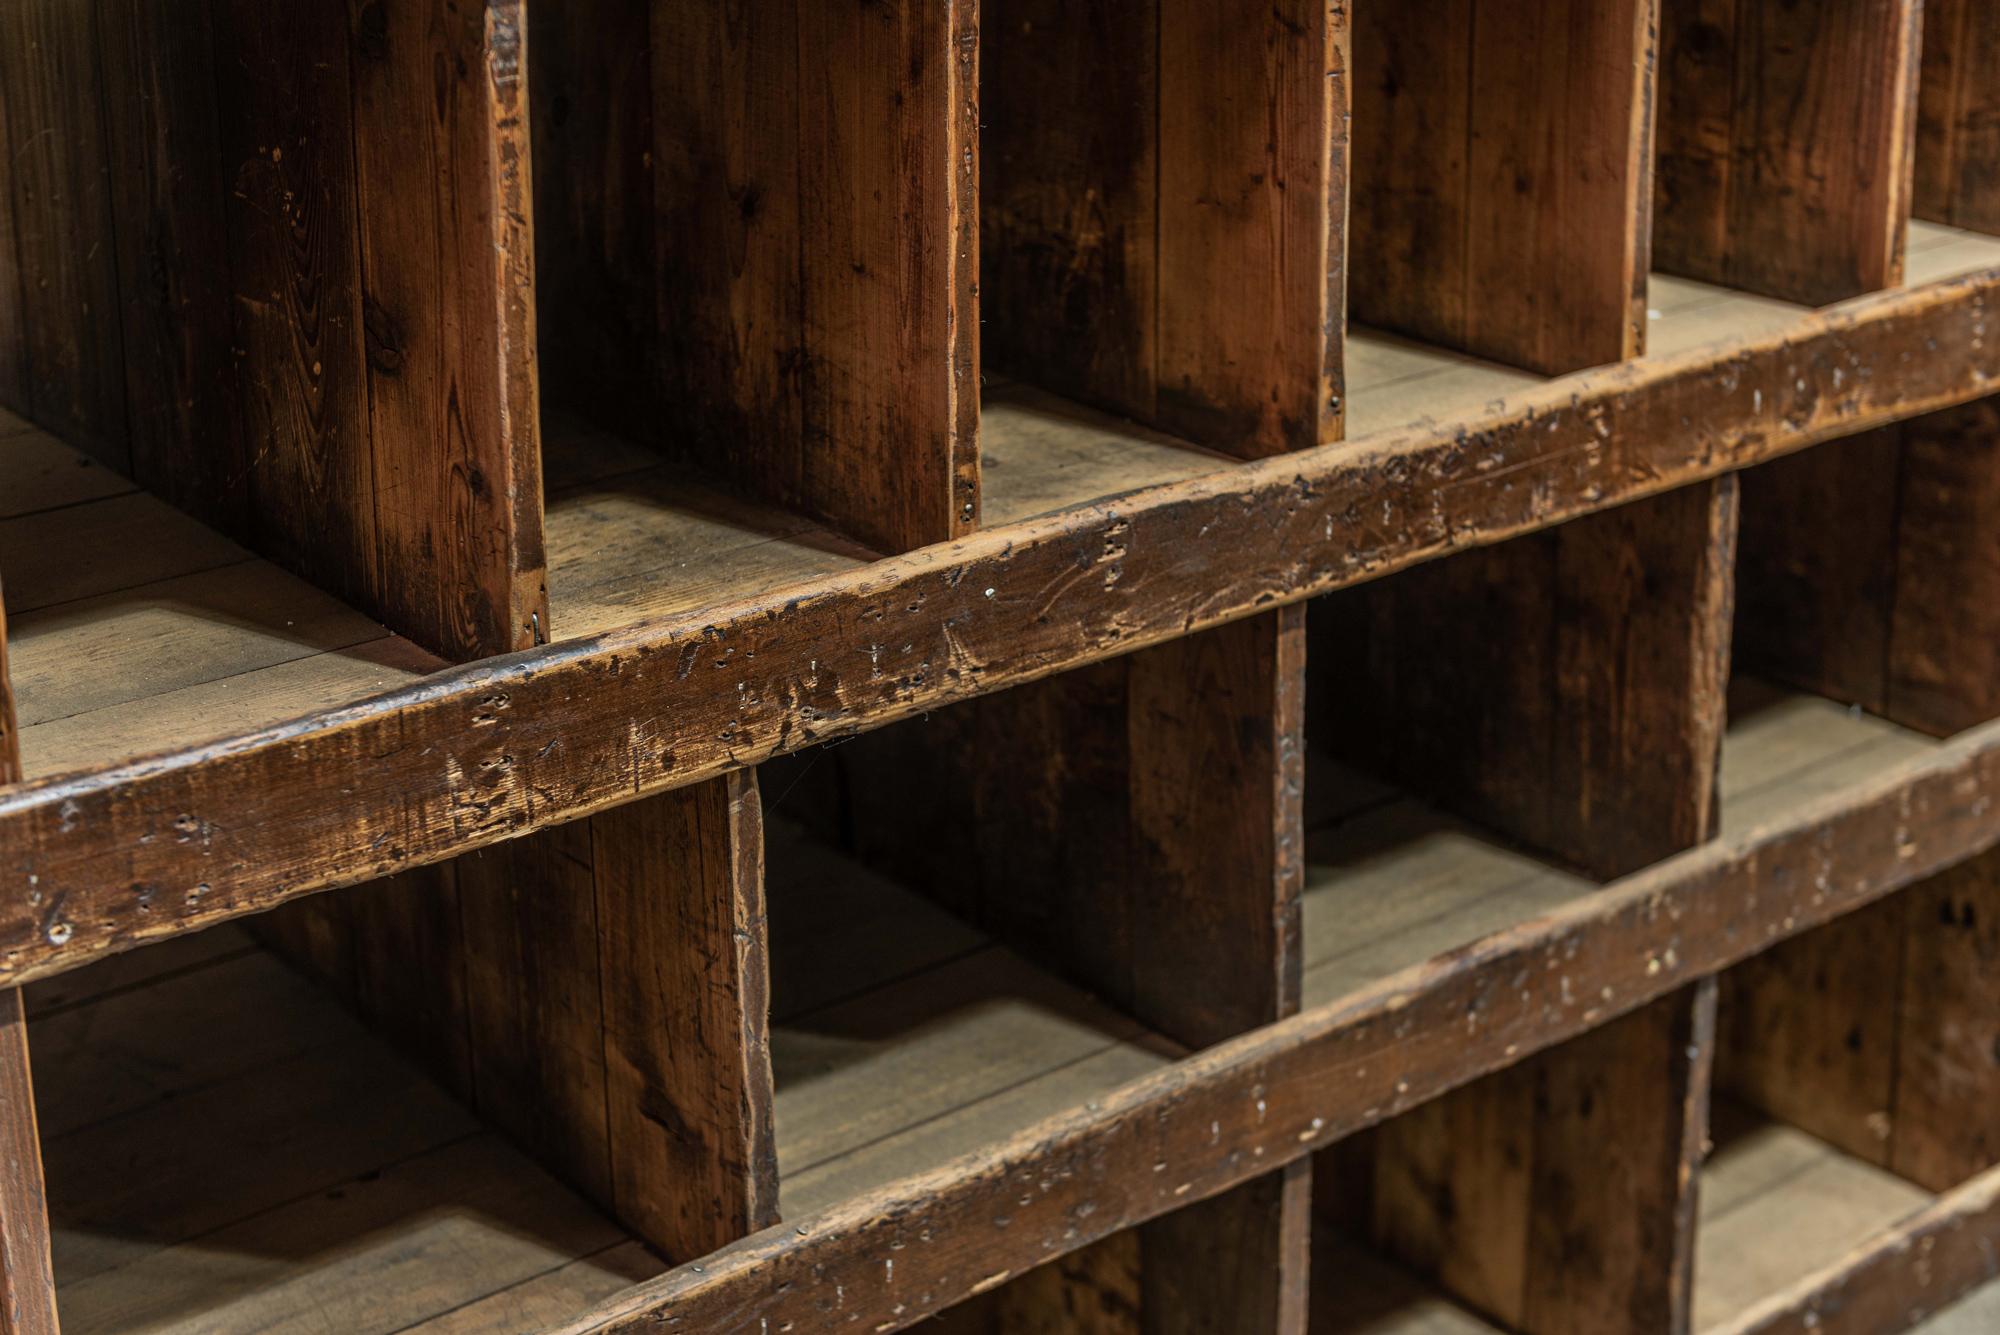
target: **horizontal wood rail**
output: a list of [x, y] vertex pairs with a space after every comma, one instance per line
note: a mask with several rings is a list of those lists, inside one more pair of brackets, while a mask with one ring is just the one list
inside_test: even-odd
[[1989, 332], [2000, 270], [1871, 297], [1804, 317], [1780, 333], [1558, 379], [1476, 419], [1429, 423], [1216, 472], [1024, 521], [792, 588], [439, 674], [395, 692], [203, 747], [0, 789], [0, 985], [49, 975], [119, 949], [471, 850], [972, 696], [1041, 677], [1747, 466], [1803, 447], [1978, 398], [2000, 385], [2000, 341]]
[[[1024, 1132], [991, 1151], [767, 1231], [619, 1295], [565, 1329], [565, 1335], [646, 1330], [898, 1329], [1057, 1256], [1257, 1177], [1528, 1055], [1559, 1043], [1990, 848], [2000, 839], [2000, 724], [1988, 725], [1766, 828], [1753, 828], [1635, 874], [1558, 912], [1520, 925], [1130, 1083], [1104, 1099]], [[1922, 1217], [1946, 1222], [1917, 1234], [1948, 1239], [1951, 1282], [1969, 1288], [2000, 1233], [1986, 1174]]]

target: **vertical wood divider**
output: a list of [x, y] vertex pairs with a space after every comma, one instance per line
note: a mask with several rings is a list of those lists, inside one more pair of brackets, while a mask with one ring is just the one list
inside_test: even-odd
[[1643, 352], [1649, 244], [1656, 0], [1429, 0], [1355, 5], [1353, 156], [1350, 301], [1354, 320], [1550, 375], [1631, 358]]
[[1763, 1111], [1933, 1191], [1947, 1191], [2000, 1161], [2000, 875], [2000, 855], [1989, 852], [1879, 903], [1775, 947], [1725, 975], [1718, 1085]]
[[2000, 233], [2000, 10], [1985, 0], [1926, 0], [1923, 19], [1921, 77], [1915, 164], [1914, 211], [1919, 218], [1984, 232]]
[[[31, 1076], [27, 1027], [19, 988], [0, 991], [0, 1335], [55, 1335], [58, 1328], [50, 1245], [50, 1231]], [[0, 595], [0, 785], [19, 780], [21, 771], [11, 683], [7, 663], [4, 597]]]
[[1736, 534], [1736, 483], [1727, 477], [1573, 521], [1556, 529], [1438, 561], [1323, 600], [1313, 608], [1315, 732], [1338, 756], [1390, 777], [1416, 794], [1603, 879], [1611, 879], [1701, 843], [1714, 834], [1717, 774], [1729, 669]]
[[989, 358], [1002, 369], [1240, 457], [1259, 457], [1339, 439], [1341, 428], [1347, 89], [1345, 7], [1320, 0], [1281, 0], [1276, 9], [1239, 0], [1128, 0], [1100, 6], [1035, 0], [993, 8], [985, 37], [981, 298]]
[[1812, 306], [1900, 284], [1911, 195], [1923, 0], [1837, 0], [1803, 5], [1774, 0], [1661, 0], [1658, 180], [1653, 253], [1662, 270]]
[[[1203, 1047], [1296, 1012], [1300, 993], [1304, 668], [1303, 609], [1289, 607], [955, 707], [922, 724], [868, 734], [827, 753], [844, 785], [845, 840], [859, 858], [923, 891], [1036, 962], [1068, 977], [1167, 1037], [1191, 1047]], [[1123, 1235], [986, 1300], [1007, 1325], [1079, 1309], [1085, 1289], [1118, 1294], [1122, 1316], [1149, 1329], [1302, 1331], [1309, 1224], [1309, 1170], [1301, 1163]]]
[[1338, 1174], [1353, 1190], [1322, 1192], [1322, 1210], [1472, 1307], [1522, 1335], [1609, 1330], [1684, 1335], [1690, 1324], [1694, 1221], [1699, 1165], [1705, 1142], [1716, 1017], [1716, 982], [1706, 979], [1585, 1035], [1432, 1101], [1380, 1127], [1365, 1141], [1370, 1157]]
[[852, 6], [785, 0], [745, 7], [718, 0], [655, 0], [651, 10], [655, 385], [666, 430], [655, 443], [686, 454], [766, 499], [820, 515], [845, 532], [885, 551], [903, 551], [963, 534], [978, 524], [977, 150], [979, 33], [977, 0]]
[[1942, 737], [2000, 716], [2000, 399], [1986, 399], [1816, 448], [1742, 473], [1743, 518], [1738, 659], [1752, 672], [1863, 707], [1906, 726]]

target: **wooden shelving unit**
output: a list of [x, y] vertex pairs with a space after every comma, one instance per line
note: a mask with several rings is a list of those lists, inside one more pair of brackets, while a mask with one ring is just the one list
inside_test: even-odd
[[2000, 1240], [2000, 621], [2000, 337], [2000, 146], [1990, 129], [2000, 32], [1970, 0], [1155, 4], [329, 0], [10, 0], [0, 29], [0, 1330], [694, 1331], [1755, 1333], [1984, 1330]]

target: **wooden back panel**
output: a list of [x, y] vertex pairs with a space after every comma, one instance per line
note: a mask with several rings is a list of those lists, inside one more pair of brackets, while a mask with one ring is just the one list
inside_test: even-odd
[[1865, 708], [1910, 727], [1942, 737], [2000, 716], [2000, 480], [2000, 399], [1986, 399], [1788, 457], [1742, 474], [1743, 524], [1740, 571], [1739, 661], [1756, 673]]
[[1915, 160], [1914, 212], [1918, 217], [1979, 231], [2000, 232], [2000, 10], [1980, 0], [1926, 0], [1923, 21], [1921, 75]]
[[705, 468], [760, 498], [812, 513], [881, 551], [898, 552], [966, 533], [978, 523], [977, 156], [977, 6], [971, 2], [845, 6], [786, 0], [746, 7], [715, 1], [590, 0], [584, 7], [549, 7], [537, 30], [548, 38], [533, 60], [541, 167], [537, 213], [551, 220], [540, 254], [554, 398]]
[[1662, 270], [1812, 306], [1899, 284], [1909, 209], [1922, 5], [1916, 0], [1834, 0], [1806, 5], [1773, 0], [1661, 0], [1658, 182], [1654, 258]]
[[1385, 775], [1424, 798], [1607, 880], [1711, 838], [1729, 662], [1736, 532], [1736, 484], [1726, 478], [1588, 517], [1553, 531], [1458, 555], [1326, 599], [1313, 607], [1314, 734], [1340, 758]]
[[101, 6], [36, 3], [9, 7], [0, 63], [11, 157], [9, 222], [24, 268], [0, 274], [0, 293], [19, 287], [26, 348], [1, 346], [0, 399], [133, 474], [137, 481], [450, 658], [514, 651], [547, 638], [521, 0], [458, 6], [432, 0], [274, 6], [258, 0], [102, 0]]
[[1352, 167], [1349, 290], [1353, 319], [1550, 375], [1633, 357], [1644, 349], [1644, 279], [1648, 266], [1654, 0], [1421, 0], [1354, 6]]
[[1034, 0], [991, 9], [982, 52], [981, 304], [988, 359], [1008, 372], [1241, 457], [1258, 457], [1338, 439], [1341, 428], [1346, 77], [1346, 10], [1321, 0], [1285, 0], [1277, 9], [1240, 0], [1128, 0], [1087, 6]]

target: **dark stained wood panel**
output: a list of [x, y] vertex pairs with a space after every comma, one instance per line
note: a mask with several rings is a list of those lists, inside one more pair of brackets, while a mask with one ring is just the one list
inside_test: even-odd
[[1802, 6], [1779, 0], [1661, 0], [1658, 178], [1653, 258], [1661, 270], [1816, 306], [1901, 282], [1910, 198], [1922, 5], [1913, 0], [1843, 0]]
[[1993, 1020], [2000, 895], [1995, 858], [1988, 853], [1914, 887], [1905, 894], [1782, 945], [1742, 965], [1726, 977], [1723, 1080], [1738, 1096], [1859, 1158], [1888, 1169], [1930, 1191], [1947, 1191], [2000, 1162], [2000, 1026]]
[[1354, 319], [1550, 375], [1634, 356], [1643, 350], [1655, 24], [1653, 0], [1550, 5], [1519, 0], [1427, 0], [1418, 4], [1355, 7], [1350, 297]]
[[656, 294], [662, 407], [678, 426], [658, 443], [697, 460], [762, 498], [815, 513], [872, 546], [896, 552], [961, 535], [977, 524], [977, 24], [974, 4], [838, 6], [785, 2], [743, 10], [708, 1], [692, 5], [656, 3], [651, 14]]
[[377, 576], [365, 603], [411, 638], [452, 659], [468, 659], [525, 648], [549, 640], [544, 565], [531, 224], [532, 199], [523, 5], [517, 0], [487, 0], [462, 6], [442, 0], [356, 0], [352, 7], [354, 185], [360, 240], [362, 326]]
[[1727, 479], [1589, 517], [1541, 535], [1447, 559], [1315, 605], [1315, 732], [1334, 753], [1388, 776], [1418, 794], [1606, 879], [1699, 843], [1712, 833], [1716, 767], [1725, 709], [1736, 524], [1735, 482]]
[[1706, 981], [1386, 1124], [1373, 1135], [1372, 1234], [1388, 1253], [1504, 1326], [1528, 1333], [1621, 1329], [1687, 1330], [1693, 1254], [1693, 1184], [1706, 1129], [1708, 1068], [1714, 1052], [1715, 995]]
[[19, 0], [0, 15], [0, 85], [9, 162], [2, 180], [11, 187], [12, 237], [18, 268], [18, 291], [10, 293], [19, 304], [0, 320], [24, 345], [13, 374], [0, 373], [0, 389], [15, 381], [25, 386], [25, 398], [13, 391], [9, 405], [101, 460], [121, 469], [129, 465], [113, 189], [106, 157], [105, 98], [97, 5], [69, 0]]
[[1926, 0], [1923, 21], [1921, 78], [1915, 157], [1914, 211], [1916, 216], [1984, 232], [2000, 232], [2000, 12], [1978, 0]]
[[[48, 1216], [28, 1046], [28, 1032], [19, 988], [0, 990], [0, 1330], [10, 1335], [55, 1335], [57, 1326]], [[19, 777], [18, 739], [7, 663], [4, 601], [0, 601], [0, 784]]]
[[1994, 524], [2000, 509], [1994, 466], [2000, 447], [2000, 401], [1986, 399], [1806, 452], [1744, 473], [1739, 660], [1751, 670], [1848, 702], [1934, 735], [1947, 735], [2000, 715], [2000, 633], [1990, 592], [2000, 571]]

